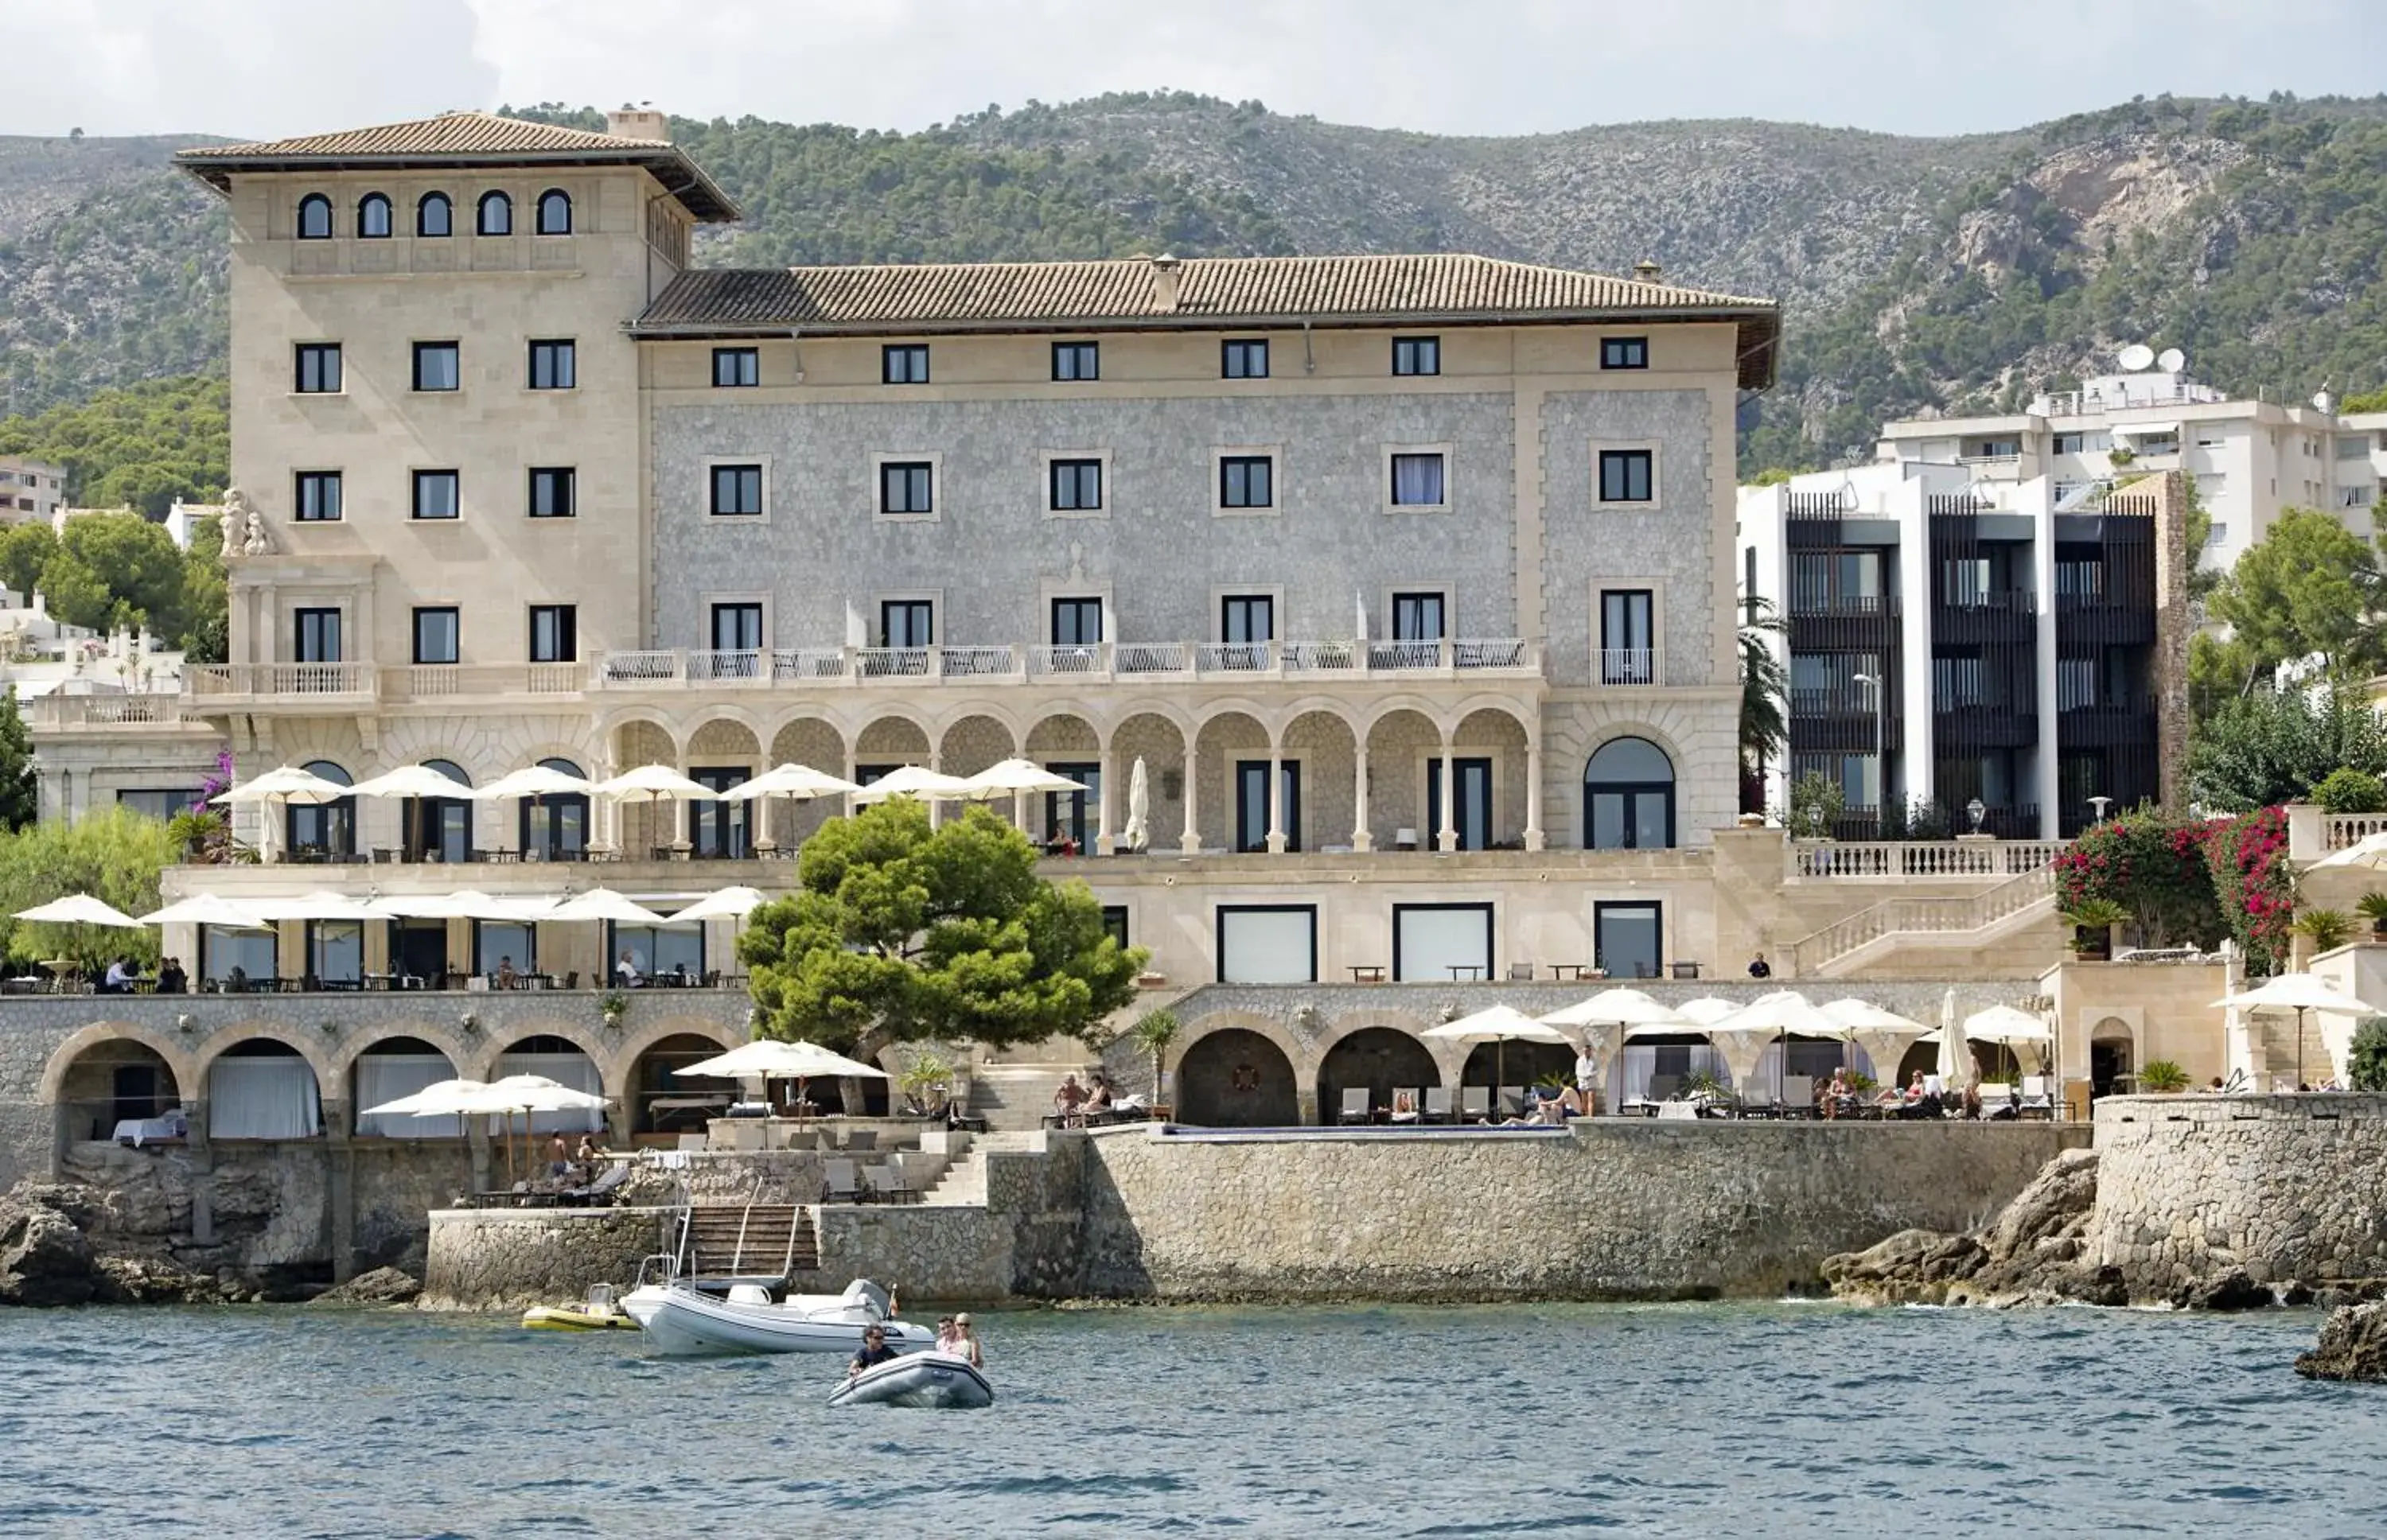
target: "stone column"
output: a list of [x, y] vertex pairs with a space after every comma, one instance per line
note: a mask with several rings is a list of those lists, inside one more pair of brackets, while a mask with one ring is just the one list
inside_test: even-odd
[[1456, 791], [1454, 764], [1455, 750], [1453, 740], [1447, 735], [1443, 741], [1440, 762], [1441, 806], [1440, 826], [1434, 835], [1436, 851], [1450, 852], [1457, 850], [1458, 839], [1455, 818]]
[[1095, 853], [1105, 856], [1115, 853], [1116, 843], [1111, 816], [1116, 764], [1116, 750], [1107, 739], [1100, 750], [1097, 793]]
[[1180, 852], [1189, 855], [1200, 853], [1201, 842], [1197, 823], [1197, 772], [1193, 746], [1189, 743], [1182, 764], [1183, 818]]
[[205, 1096], [185, 1094], [183, 1100], [187, 1120], [187, 1157], [190, 1175], [191, 1234], [195, 1244], [213, 1244], [216, 1239], [212, 1213], [212, 1152], [208, 1129], [208, 1107]]
[[1353, 850], [1363, 853], [1372, 851], [1370, 813], [1368, 746], [1363, 729], [1355, 731], [1356, 743], [1354, 795], [1355, 799], [1355, 822], [1352, 837]]
[[[941, 827], [943, 803], [939, 799], [926, 799], [931, 829]], [[927, 756], [926, 768], [934, 773], [941, 773], [941, 751], [939, 746], [932, 742]]]
[[1282, 791], [1283, 787], [1282, 742], [1272, 737], [1269, 748], [1269, 776], [1268, 789], [1268, 828], [1265, 845], [1269, 853], [1281, 853], [1285, 851], [1287, 842], [1283, 823]]
[[1542, 821], [1543, 775], [1541, 745], [1537, 737], [1529, 738], [1526, 754], [1525, 787], [1525, 819], [1522, 839], [1526, 852], [1540, 852], [1546, 848], [1546, 839]]
[[1304, 1127], [1318, 1126], [1320, 1116], [1318, 1097], [1315, 1081], [1311, 1080], [1296, 1084], [1297, 1125]]
[[328, 1240], [335, 1283], [347, 1281], [355, 1272], [355, 1155], [350, 1137], [351, 1105], [347, 1100], [323, 1097], [320, 1104], [325, 1143], [329, 1223]]

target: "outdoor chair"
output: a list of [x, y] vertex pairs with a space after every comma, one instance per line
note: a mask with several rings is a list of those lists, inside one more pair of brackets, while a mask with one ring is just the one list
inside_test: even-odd
[[1413, 1088], [1396, 1088], [1391, 1094], [1390, 1120], [1395, 1123], [1417, 1123], [1421, 1117], [1420, 1091]]
[[1526, 1091], [1524, 1087], [1505, 1085], [1498, 1088], [1498, 1105], [1502, 1117], [1524, 1116], [1526, 1109]]
[[565, 1205], [583, 1206], [605, 1206], [613, 1202], [615, 1192], [629, 1181], [633, 1168], [629, 1161], [613, 1161], [590, 1183], [564, 1190], [559, 1196]]
[[861, 1152], [877, 1153], [876, 1130], [854, 1130], [847, 1133], [844, 1148], [850, 1152]]
[[1740, 1103], [1740, 1115], [1743, 1119], [1777, 1118], [1781, 1116], [1781, 1110], [1769, 1091], [1753, 1089], [1744, 1092]]
[[855, 1203], [861, 1201], [862, 1195], [859, 1185], [856, 1162], [845, 1159], [830, 1159], [824, 1163], [824, 1186], [823, 1202], [827, 1203]]
[[1781, 1115], [1786, 1117], [1813, 1118], [1817, 1114], [1813, 1077], [1802, 1075], [1785, 1075], [1781, 1082]]
[[1363, 1087], [1343, 1089], [1341, 1095], [1338, 1121], [1344, 1125], [1368, 1123], [1371, 1116], [1369, 1088]]
[[2018, 1097], [2015, 1087], [2012, 1083], [1989, 1082], [1978, 1086], [1981, 1109], [1980, 1116], [1983, 1120], [2014, 1118], [2018, 1117]]
[[1489, 1086], [1469, 1085], [1460, 1088], [1460, 1116], [1462, 1120], [1469, 1122], [1480, 1121], [1489, 1117], [1491, 1093]]
[[676, 1148], [681, 1151], [703, 1151], [709, 1147], [709, 1134], [705, 1132], [682, 1132], [677, 1137]]
[[861, 1168], [860, 1175], [865, 1192], [875, 1201], [889, 1203], [903, 1203], [916, 1201], [923, 1195], [906, 1184], [899, 1168], [890, 1161], [878, 1166]]
[[1424, 1096], [1422, 1120], [1429, 1123], [1452, 1123], [1458, 1116], [1452, 1089], [1447, 1087], [1435, 1087], [1425, 1090]]
[[1661, 1103], [1673, 1099], [1679, 1091], [1683, 1077], [1675, 1074], [1652, 1074], [1643, 1099], [1650, 1103]]

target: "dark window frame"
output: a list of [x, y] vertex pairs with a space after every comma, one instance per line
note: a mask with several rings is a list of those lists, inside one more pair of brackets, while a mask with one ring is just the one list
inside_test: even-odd
[[[1605, 952], [1602, 943], [1602, 926], [1610, 912], [1651, 911], [1658, 954], [1653, 960], [1650, 975], [1631, 977], [1661, 978], [1666, 973], [1664, 915], [1665, 902], [1660, 899], [1601, 900], [1594, 903], [1593, 939], [1595, 960], [1605, 966]], [[1627, 977], [1610, 974], [1618, 978]]]
[[[373, 240], [392, 238], [395, 231], [394, 206], [386, 195], [372, 191], [360, 198], [355, 208], [356, 234], [357, 239]], [[372, 212], [377, 209], [381, 227], [378, 231], [372, 229]]]
[[[1268, 790], [1268, 767], [1274, 764], [1278, 772], [1286, 853], [1301, 852], [1305, 790], [1302, 760], [1282, 757], [1231, 760], [1231, 805], [1230, 814], [1234, 827], [1230, 848], [1239, 853], [1266, 853], [1269, 818], [1266, 802], [1262, 802], [1254, 818], [1246, 818], [1244, 794], [1248, 779], [1256, 770], [1264, 793]], [[1257, 827], [1257, 838], [1247, 843], [1244, 837], [1250, 827]]]
[[[1278, 506], [1274, 495], [1277, 479], [1274, 473], [1276, 457], [1271, 453], [1247, 455], [1223, 455], [1219, 457], [1219, 504], [1221, 508], [1241, 510], [1260, 509], [1272, 510]], [[1250, 473], [1255, 466], [1260, 468], [1266, 483], [1261, 499], [1255, 501], [1250, 497]], [[1235, 483], [1237, 471], [1243, 473], [1242, 500], [1237, 500]]]
[[1224, 339], [1221, 343], [1221, 379], [1265, 379], [1270, 377], [1269, 338]]
[[294, 344], [294, 394], [344, 394], [344, 364], [341, 343], [314, 342]]
[[1091, 340], [1055, 341], [1051, 346], [1051, 379], [1057, 383], [1080, 383], [1098, 381], [1100, 377], [1099, 342]]
[[[413, 606], [410, 624], [411, 663], [419, 666], [454, 666], [461, 663], [461, 607], [454, 605]], [[447, 619], [448, 650], [451, 655], [445, 658], [426, 657], [424, 625], [427, 620], [435, 620], [443, 616]]]
[[[1389, 507], [1437, 510], [1450, 507], [1450, 454], [1441, 450], [1397, 450], [1386, 456], [1386, 502]], [[1402, 461], [1433, 461], [1436, 464], [1439, 497], [1433, 501], [1412, 502], [1402, 500], [1398, 495]]]
[[[928, 599], [889, 599], [880, 600], [878, 635], [880, 647], [888, 649], [923, 649], [936, 645], [936, 602]], [[905, 614], [905, 641], [893, 641], [893, 629], [889, 623], [891, 616], [899, 611]], [[911, 639], [912, 621], [925, 612], [927, 640]]]
[[[1396, 981], [1408, 981], [1402, 952], [1401, 918], [1408, 913], [1481, 913], [1484, 924], [1484, 937], [1483, 978], [1493, 978], [1497, 954], [1496, 904], [1486, 903], [1393, 903], [1392, 908], [1392, 956], [1391, 978]], [[1446, 977], [1441, 982], [1451, 982]]]
[[[1391, 639], [1395, 641], [1439, 642], [1449, 638], [1450, 596], [1446, 590], [1396, 590], [1391, 596]], [[1433, 636], [1403, 634], [1423, 628], [1414, 624], [1405, 624], [1405, 612], [1416, 618], [1429, 602], [1432, 608], [1434, 625]]]
[[[716, 652], [759, 652], [764, 649], [767, 625], [764, 603], [759, 600], [727, 600], [710, 603], [707, 608], [708, 631], [708, 650]], [[738, 635], [726, 645], [722, 634], [724, 619], [736, 619]], [[751, 640], [747, 638], [750, 620]]]
[[[1464, 791], [1471, 772], [1480, 772], [1483, 794], [1481, 831], [1470, 831], [1465, 814], [1467, 801], [1463, 797], [1449, 822], [1458, 839], [1456, 849], [1462, 851], [1487, 850], [1497, 838], [1496, 802], [1498, 791], [1498, 764], [1489, 754], [1454, 753], [1448, 762], [1455, 780]], [[1438, 753], [1427, 759], [1425, 821], [1429, 827], [1424, 837], [1434, 849], [1444, 822], [1441, 802], [1446, 791], [1441, 782], [1444, 759]]]
[[[571, 235], [574, 232], [574, 215], [572, 196], [562, 189], [550, 187], [538, 195], [535, 204], [534, 234], [542, 236]], [[556, 205], [557, 200], [561, 200], [562, 218], [560, 228], [550, 228], [549, 209]]]
[[[570, 663], [578, 662], [577, 649], [576, 604], [542, 604], [528, 606], [527, 621], [526, 661], [533, 663]], [[548, 622], [557, 645], [547, 650], [558, 655], [543, 656], [540, 644], [542, 617]]]
[[[716, 347], [712, 351], [713, 387], [717, 388], [753, 388], [759, 386], [759, 348], [752, 347]], [[730, 377], [725, 378], [725, 365]]]
[[[527, 472], [526, 502], [527, 516], [536, 519], [568, 519], [576, 517], [576, 467], [542, 466], [529, 468]], [[542, 493], [549, 511], [542, 511]]]
[[[1048, 511], [1076, 513], [1106, 511], [1104, 461], [1097, 457], [1055, 458], [1048, 462], [1047, 484]], [[1091, 473], [1092, 486], [1092, 501], [1082, 500], [1086, 489], [1085, 479]]]
[[[760, 517], [763, 511], [764, 486], [763, 465], [757, 462], [720, 462], [708, 468], [708, 509], [710, 516], [744, 518]], [[753, 506], [724, 506], [725, 476], [734, 477], [735, 495], [726, 500], [733, 504], [742, 505], [748, 500], [745, 494], [751, 487]]]
[[527, 343], [526, 388], [533, 390], [553, 391], [576, 389], [576, 338], [534, 338]]
[[[1098, 647], [1104, 639], [1105, 602], [1098, 596], [1068, 595], [1053, 597], [1048, 603], [1048, 638], [1051, 645], [1058, 647]], [[1090, 612], [1093, 619], [1093, 636], [1089, 639], [1084, 635], [1083, 620]], [[1062, 621], [1065, 613], [1071, 617], [1072, 625], [1065, 626]], [[1074, 630], [1080, 634], [1074, 637], [1064, 637], [1064, 630]]]
[[[1646, 448], [1598, 450], [1595, 466], [1599, 501], [1605, 504], [1636, 504], [1655, 502], [1655, 453]], [[1620, 495], [1610, 495], [1610, 469], [1613, 463], [1622, 478]], [[1639, 480], [1637, 495], [1635, 489], [1635, 474], [1637, 468]]]
[[882, 385], [926, 385], [931, 383], [929, 345], [923, 343], [882, 344]]
[[[886, 460], [878, 464], [878, 513], [884, 517], [909, 518], [928, 518], [936, 515], [935, 461]], [[892, 506], [898, 499], [890, 495], [900, 474], [903, 481], [903, 507]], [[925, 498], [918, 506], [913, 506], [913, 493], [917, 488], [925, 488]]]
[[[1226, 593], [1219, 596], [1219, 640], [1222, 645], [1255, 646], [1271, 644], [1278, 639], [1274, 625], [1276, 615], [1276, 595], [1272, 593]], [[1264, 607], [1268, 622], [1267, 636], [1256, 638], [1248, 636], [1238, 638], [1230, 634], [1236, 628], [1229, 618], [1240, 608], [1244, 613], [1245, 624], [1244, 629], [1249, 630], [1249, 618], [1255, 607]]]
[[1214, 971], [1219, 983], [1235, 982], [1227, 976], [1228, 956], [1225, 942], [1228, 915], [1244, 914], [1298, 914], [1307, 916], [1309, 934], [1309, 970], [1311, 982], [1317, 982], [1319, 957], [1318, 924], [1320, 907], [1315, 903], [1286, 904], [1219, 904], [1214, 907]]
[[[306, 606], [293, 610], [292, 650], [295, 662], [302, 663], [335, 663], [346, 661], [344, 644], [345, 621], [342, 610], [335, 606]], [[306, 656], [310, 652], [322, 653], [326, 638], [331, 643], [332, 657]]]
[[[411, 344], [411, 388], [414, 393], [446, 394], [461, 392], [461, 340], [440, 341], [418, 341]], [[454, 385], [426, 386], [423, 383], [425, 377], [424, 365], [426, 359], [436, 357], [443, 350], [452, 361]]]
[[[343, 522], [343, 472], [333, 471], [302, 471], [294, 473], [294, 511], [296, 522], [308, 523]], [[327, 490], [329, 511], [323, 511]]]
[[[301, 197], [297, 205], [294, 227], [294, 238], [302, 241], [322, 241], [335, 238], [335, 229], [333, 204], [328, 196], [322, 193], [310, 193]], [[310, 229], [310, 216], [320, 216], [320, 227]]]
[[[410, 522], [452, 522], [461, 519], [461, 472], [453, 469], [420, 469], [410, 472], [410, 493], [409, 512]], [[451, 490], [450, 511], [425, 513], [424, 490], [444, 477]]]
[[[425, 194], [418, 199], [415, 211], [415, 237], [436, 239], [452, 237], [454, 229], [453, 199], [444, 192], [434, 191]], [[438, 228], [433, 229], [435, 208]]]
[[[1598, 649], [1601, 656], [1600, 683], [1610, 686], [1655, 685], [1658, 639], [1655, 625], [1655, 589], [1648, 587], [1603, 588], [1598, 591]], [[1618, 619], [1623, 645], [1611, 644], [1610, 623], [1612, 611]], [[1643, 640], [1635, 646], [1630, 639], [1637, 619]], [[1620, 663], [1616, 654], [1643, 654], [1637, 664], [1629, 657]]]
[[1649, 340], [1646, 335], [1605, 337], [1601, 339], [1600, 368], [1604, 371], [1645, 371], [1648, 368]]
[[1440, 375], [1439, 358], [1440, 336], [1436, 335], [1396, 336], [1392, 339], [1392, 374], [1396, 377], [1432, 377]]
[[[512, 203], [510, 195], [500, 190], [488, 190], [476, 198], [474, 229], [476, 236], [494, 238], [510, 237], [512, 234]], [[503, 228], [492, 229], [490, 214], [493, 209], [498, 213], [497, 222]]]

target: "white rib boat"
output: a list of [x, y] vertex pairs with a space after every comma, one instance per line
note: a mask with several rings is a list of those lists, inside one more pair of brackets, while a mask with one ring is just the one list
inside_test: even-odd
[[994, 1392], [983, 1373], [965, 1357], [934, 1349], [915, 1353], [872, 1367], [836, 1387], [826, 1403], [831, 1407], [872, 1404], [931, 1409], [973, 1408], [991, 1406]]
[[662, 1354], [676, 1357], [749, 1353], [810, 1352], [852, 1354], [861, 1347], [864, 1330], [874, 1325], [883, 1328], [888, 1344], [899, 1353], [916, 1353], [933, 1345], [934, 1332], [928, 1328], [886, 1319], [887, 1293], [867, 1280], [856, 1280], [840, 1295], [791, 1295], [775, 1302], [766, 1289], [753, 1284], [734, 1285], [726, 1295], [704, 1293], [684, 1281], [639, 1286], [620, 1302]]

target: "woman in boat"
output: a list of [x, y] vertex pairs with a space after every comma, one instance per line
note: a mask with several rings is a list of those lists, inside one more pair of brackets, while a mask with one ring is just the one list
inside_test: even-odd
[[946, 1349], [941, 1338], [939, 1344], [941, 1349], [954, 1352], [968, 1360], [972, 1367], [982, 1370], [984, 1366], [982, 1348], [975, 1334], [970, 1315], [966, 1311], [954, 1316], [953, 1325], [960, 1340], [961, 1346]]

